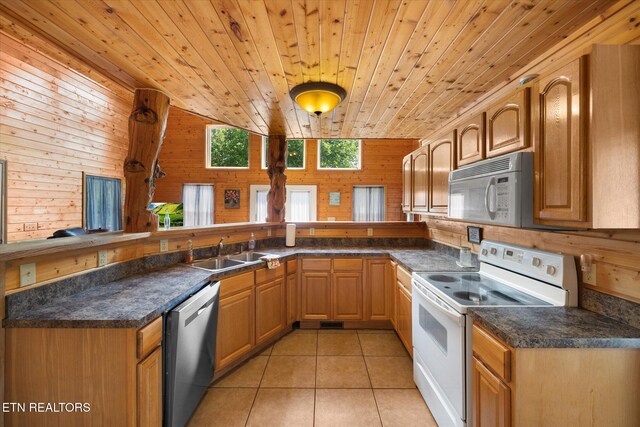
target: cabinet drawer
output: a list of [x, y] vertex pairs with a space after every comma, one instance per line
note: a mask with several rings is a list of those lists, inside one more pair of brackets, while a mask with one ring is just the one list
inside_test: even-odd
[[403, 268], [399, 266], [397, 266], [397, 281], [401, 283], [405, 288], [407, 291], [411, 292], [412, 288], [411, 281], [411, 273], [410, 273]]
[[137, 358], [142, 359], [154, 349], [160, 345], [162, 341], [163, 327], [162, 317], [157, 318], [137, 331]]
[[510, 382], [511, 366], [511, 351], [507, 346], [479, 326], [474, 323], [473, 328], [472, 342], [473, 353], [506, 382]]
[[284, 265], [280, 265], [280, 266], [274, 269], [263, 268], [255, 271], [256, 279], [256, 284], [258, 284], [274, 279], [278, 277], [282, 277], [284, 274]]
[[296, 259], [291, 260], [287, 261], [286, 266], [287, 264], [287, 274], [292, 274], [298, 271], [297, 270], [298, 260]]
[[220, 281], [220, 298], [227, 296], [232, 295], [243, 290], [252, 288], [254, 284], [254, 272], [249, 272], [226, 278]]
[[342, 259], [333, 259], [333, 267], [334, 271], [362, 271], [363, 264], [363, 260], [360, 258], [346, 258]]
[[331, 271], [331, 260], [327, 258], [304, 258], [302, 261], [302, 267], [304, 271], [313, 271], [311, 270], [320, 271]]

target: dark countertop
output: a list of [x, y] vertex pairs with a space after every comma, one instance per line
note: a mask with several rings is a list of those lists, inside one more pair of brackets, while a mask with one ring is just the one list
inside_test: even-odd
[[480, 308], [469, 308], [467, 312], [473, 320], [513, 348], [640, 348], [640, 330], [602, 315], [580, 308], [550, 307], [524, 307]]
[[[264, 262], [231, 268], [222, 273], [213, 274], [209, 271], [180, 264], [144, 272], [89, 288], [73, 294], [62, 294], [43, 304], [36, 301], [16, 307], [4, 321], [4, 327], [64, 328], [138, 328], [159, 316], [165, 311], [179, 304], [201, 288], [209, 279], [216, 280], [245, 271], [255, 270], [264, 267]], [[477, 269], [462, 269], [456, 265], [456, 258], [448, 254], [425, 248], [405, 249], [373, 248], [334, 248], [322, 247], [268, 248], [259, 251], [281, 256], [282, 261], [298, 256], [331, 256], [372, 257], [389, 255], [401, 265], [411, 271], [456, 271]]]

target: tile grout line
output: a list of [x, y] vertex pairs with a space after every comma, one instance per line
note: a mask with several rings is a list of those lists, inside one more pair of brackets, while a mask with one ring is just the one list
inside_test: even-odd
[[313, 421], [312, 425], [315, 427], [316, 421], [316, 415], [317, 395], [317, 387], [318, 365], [318, 359], [319, 339], [319, 335], [320, 335], [318, 330], [316, 330], [316, 362], [314, 380], [314, 400], [313, 417]]
[[[258, 393], [261, 388], [263, 379], [273, 351], [273, 347], [275, 346], [275, 343], [270, 346], [271, 350], [269, 352], [265, 366], [261, 376], [260, 381], [256, 390], [251, 406], [250, 410], [245, 421], [244, 426], [246, 427], [257, 398]], [[259, 356], [259, 354], [255, 356], [253, 357]]]
[[375, 393], [375, 389], [373, 387], [373, 383], [372, 383], [368, 365], [367, 366], [366, 360], [360, 339], [360, 334], [358, 334], [358, 341], [360, 345], [363, 356], [363, 361], [364, 359], [365, 366], [371, 387], [370, 389], [372, 393], [376, 407], [381, 426], [385, 426], [384, 425], [380, 412], [380, 410]]

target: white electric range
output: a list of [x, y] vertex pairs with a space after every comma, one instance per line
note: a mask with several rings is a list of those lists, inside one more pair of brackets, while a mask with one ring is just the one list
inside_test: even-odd
[[472, 320], [465, 315], [469, 307], [532, 307], [577, 306], [577, 277], [574, 259], [570, 256], [484, 240], [481, 244], [479, 258], [481, 262], [479, 272], [414, 272], [412, 276], [412, 303], [414, 380], [440, 427], [473, 425], [471, 371], [472, 349]]

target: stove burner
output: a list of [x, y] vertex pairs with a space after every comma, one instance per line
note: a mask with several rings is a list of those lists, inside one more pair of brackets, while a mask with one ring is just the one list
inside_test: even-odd
[[458, 298], [464, 300], [470, 301], [476, 303], [478, 303], [487, 299], [487, 295], [481, 295], [477, 293], [473, 292], [466, 292], [461, 291], [457, 292], [454, 292], [453, 295]]
[[440, 282], [454, 282], [457, 280], [453, 277], [444, 275], [431, 275], [427, 277], [431, 280], [432, 280]]
[[469, 275], [461, 275], [462, 279], [475, 282], [478, 282], [482, 280], [480, 276], [468, 274]]

